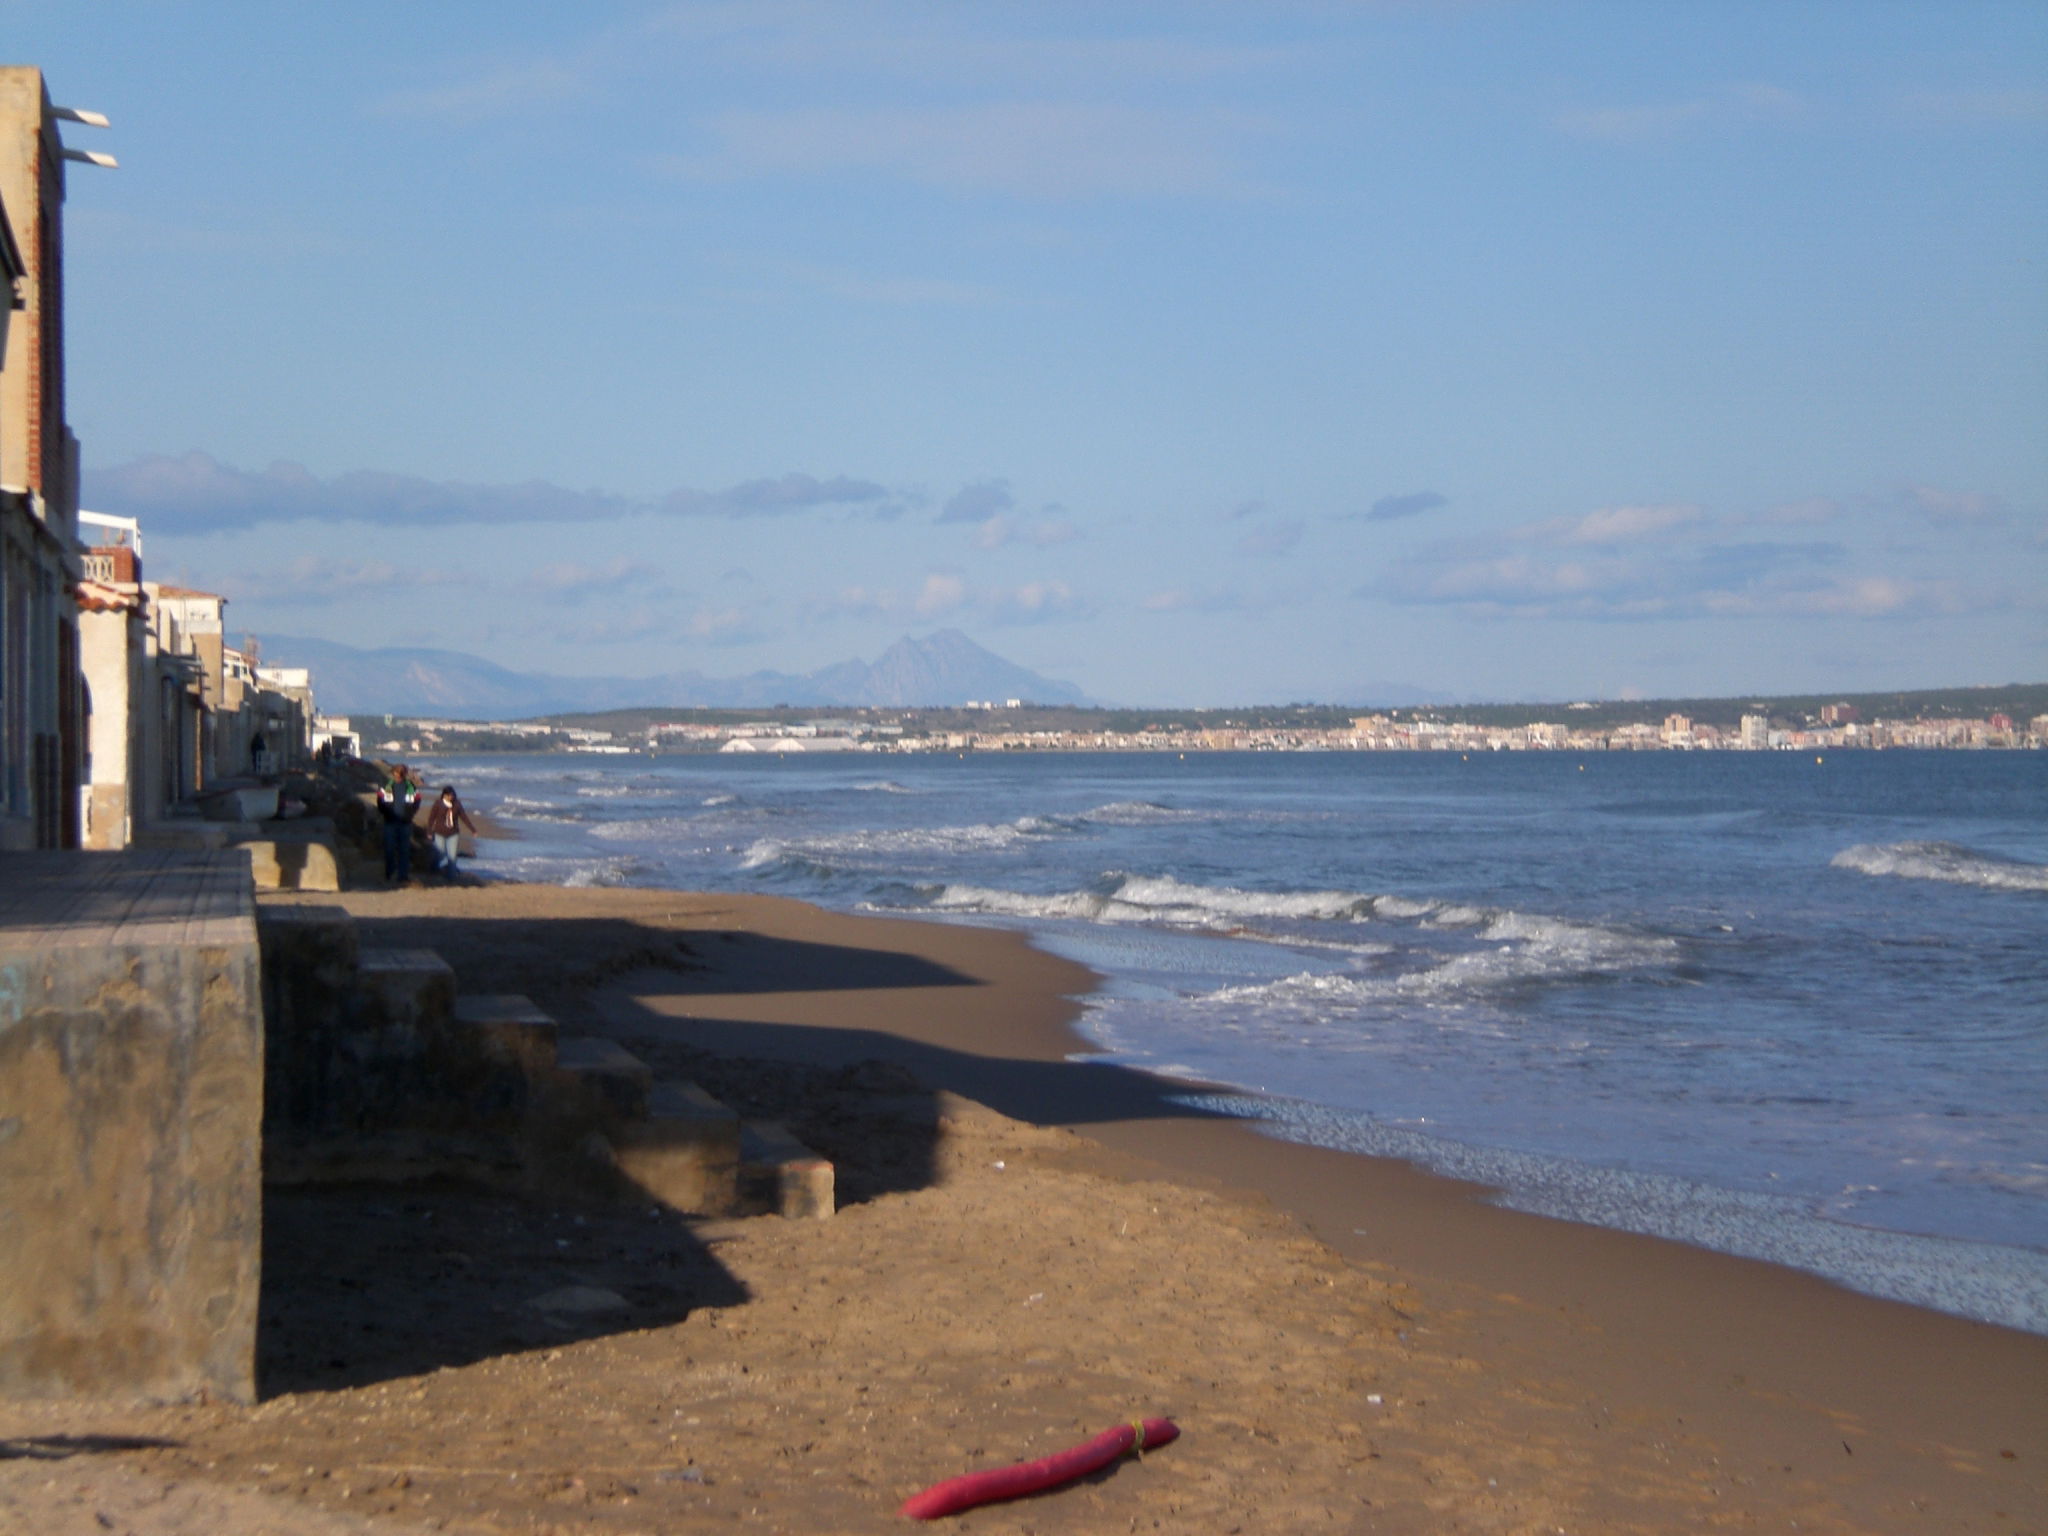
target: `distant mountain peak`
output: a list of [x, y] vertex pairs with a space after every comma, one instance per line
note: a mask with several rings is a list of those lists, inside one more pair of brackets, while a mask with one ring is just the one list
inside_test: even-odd
[[963, 704], [967, 702], [1021, 698], [1040, 703], [1079, 703], [1083, 695], [1070, 684], [1046, 679], [987, 650], [957, 629], [947, 628], [923, 637], [906, 636], [891, 646], [867, 670], [862, 703], [906, 707]]

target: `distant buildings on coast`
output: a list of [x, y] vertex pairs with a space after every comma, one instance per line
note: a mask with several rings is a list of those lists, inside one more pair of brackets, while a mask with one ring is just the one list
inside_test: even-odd
[[59, 125], [108, 126], [98, 113], [53, 105], [36, 67], [0, 66], [0, 849], [120, 849], [134, 844], [154, 821], [197, 810], [199, 800], [239, 779], [272, 776], [310, 756], [314, 715], [311, 679], [303, 669], [265, 668], [251, 648], [228, 644], [224, 596], [144, 579], [142, 530], [136, 522], [79, 508], [79, 445], [68, 424], [65, 390], [62, 209], [68, 164], [114, 165], [112, 156], [65, 146]]
[[1733, 731], [1671, 713], [1660, 723], [1639, 722], [1586, 730], [1548, 721], [1508, 727], [1385, 714], [1364, 715], [1330, 728], [1178, 726], [1136, 730], [1036, 729], [995, 723], [970, 729], [934, 727], [909, 710], [892, 719], [761, 720], [716, 723], [666, 722], [620, 731], [533, 722], [487, 722], [383, 718], [388, 739], [372, 741], [373, 747], [391, 751], [570, 751], [591, 753], [672, 752], [794, 755], [827, 752], [1043, 751], [1047, 752], [1364, 751], [1536, 752], [1911, 749], [1971, 750], [2048, 748], [2048, 714], [2021, 723], [1999, 712], [1980, 719], [1932, 718], [1859, 720], [1853, 705], [1825, 706], [1818, 726], [1774, 725], [1769, 715], [1745, 714]]

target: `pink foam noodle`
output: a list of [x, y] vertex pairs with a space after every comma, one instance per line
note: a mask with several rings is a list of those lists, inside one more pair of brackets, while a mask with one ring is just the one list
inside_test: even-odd
[[1083, 1477], [1128, 1454], [1137, 1455], [1177, 1439], [1180, 1430], [1170, 1419], [1156, 1418], [1117, 1425], [1070, 1449], [1030, 1462], [956, 1477], [934, 1485], [906, 1501], [899, 1512], [910, 1519], [934, 1519], [981, 1505], [1056, 1488]]

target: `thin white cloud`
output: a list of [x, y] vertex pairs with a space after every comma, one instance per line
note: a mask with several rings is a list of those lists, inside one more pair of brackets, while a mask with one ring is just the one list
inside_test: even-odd
[[937, 519], [941, 523], [971, 522], [980, 523], [1012, 511], [1015, 506], [1015, 498], [1006, 479], [994, 478], [967, 484], [946, 500]]
[[1711, 540], [1715, 527], [1695, 517], [1616, 517], [1613, 512], [1694, 512], [1683, 508], [1636, 508], [1512, 529], [1490, 550], [1465, 542], [1409, 553], [1356, 595], [1408, 606], [1443, 606], [1494, 617], [1607, 621], [1811, 616], [1904, 619], [1965, 611], [1970, 607], [2008, 606], [2011, 599], [1990, 593], [1967, 594], [1954, 582], [1846, 569], [1852, 556], [1841, 544]]
[[1431, 490], [1386, 496], [1378, 499], [1362, 514], [1350, 514], [1368, 521], [1388, 521], [1405, 519], [1437, 511], [1449, 505], [1448, 497]]
[[1697, 101], [1643, 106], [1581, 108], [1560, 112], [1554, 120], [1555, 126], [1569, 137], [1603, 142], [1632, 143], [1665, 136], [1705, 116], [1705, 105]]
[[795, 284], [842, 299], [894, 308], [985, 309], [1014, 302], [1007, 292], [987, 284], [931, 277], [875, 276], [824, 264], [786, 259], [771, 262], [766, 265], [785, 274]]
[[1906, 498], [1910, 507], [1935, 525], [1947, 527], [1968, 526], [1998, 526], [2010, 521], [2007, 509], [1999, 498], [1981, 493], [1959, 492], [1918, 483], [1908, 488]]
[[1057, 579], [1028, 582], [993, 593], [985, 605], [991, 618], [1000, 623], [1022, 624], [1085, 616], [1084, 606], [1066, 582]]
[[989, 518], [978, 527], [975, 538], [976, 548], [984, 550], [994, 550], [1011, 544], [1024, 543], [1043, 548], [1071, 542], [1084, 536], [1076, 524], [1062, 517], [1049, 517], [1028, 521], [1021, 521], [1006, 515], [997, 515]]
[[1764, 523], [1791, 526], [1816, 525], [1836, 521], [1845, 515], [1845, 509], [1840, 501], [1829, 497], [1810, 497], [1778, 505], [1765, 512], [1759, 520]]
[[1149, 612], [1183, 612], [1205, 614], [1231, 613], [1260, 610], [1263, 605], [1253, 602], [1243, 593], [1233, 589], [1213, 588], [1199, 590], [1177, 587], [1153, 592], [1140, 599], [1140, 607]]
[[1238, 539], [1235, 546], [1237, 554], [1258, 558], [1272, 558], [1287, 555], [1299, 545], [1306, 531], [1306, 523], [1300, 519], [1287, 519], [1253, 530]]
[[149, 531], [196, 533], [295, 521], [340, 521], [419, 528], [468, 524], [581, 523], [638, 515], [745, 519], [837, 510], [886, 517], [901, 511], [904, 502], [884, 485], [843, 475], [824, 478], [801, 472], [743, 482], [720, 490], [678, 489], [652, 501], [596, 490], [574, 491], [540, 481], [511, 484], [472, 484], [378, 471], [354, 471], [323, 479], [297, 464], [279, 462], [262, 471], [242, 471], [196, 451], [180, 456], [148, 456], [114, 468], [87, 472], [87, 502], [95, 510], [140, 518]]
[[912, 604], [913, 610], [921, 617], [929, 618], [955, 611], [967, 601], [968, 591], [963, 579], [952, 573], [934, 573], [928, 575]]
[[1299, 51], [1275, 46], [1209, 44], [1171, 36], [995, 36], [958, 30], [954, 14], [940, 8], [874, 18], [877, 11], [825, 11], [813, 6], [749, 7], [750, 26], [706, 25], [695, 7], [675, 17], [673, 30], [694, 34], [694, 42], [722, 41], [758, 65], [785, 72], [829, 73], [842, 77], [851, 70], [924, 84], [936, 80], [990, 82], [1004, 87], [1057, 85], [1128, 90], [1136, 83], [1186, 84], [1289, 67], [1303, 61]]
[[763, 632], [744, 610], [736, 607], [725, 607], [713, 609], [700, 609], [690, 614], [684, 628], [692, 638], [710, 644], [734, 644], [747, 643], [761, 638]]
[[815, 107], [723, 113], [709, 122], [712, 147], [702, 154], [660, 158], [656, 168], [692, 179], [733, 180], [757, 177], [877, 175], [953, 192], [994, 193], [1055, 200], [1101, 196], [1167, 197], [1246, 194], [1255, 190], [1246, 165], [1245, 146], [1266, 130], [1263, 122], [1241, 113], [1146, 107], [1120, 102], [1026, 100], [925, 107]]
[[243, 572], [233, 595], [251, 603], [288, 603], [298, 606], [313, 606], [419, 589], [463, 584], [466, 579], [454, 573], [381, 559], [355, 561], [308, 555], [296, 558], [280, 569]]
[[524, 113], [586, 95], [592, 87], [589, 68], [556, 59], [540, 59], [519, 63], [494, 65], [468, 78], [437, 87], [394, 93], [372, 104], [371, 115], [401, 118], [440, 118], [471, 121]]
[[736, 519], [787, 515], [829, 508], [859, 509], [886, 516], [900, 510], [900, 503], [889, 489], [874, 482], [839, 476], [823, 479], [801, 472], [744, 482], [720, 491], [677, 490], [656, 503], [658, 511], [678, 516], [712, 516]]
[[1589, 141], [1622, 144], [1637, 144], [1668, 139], [1693, 128], [1740, 127], [1791, 120], [1808, 112], [1810, 103], [1796, 92], [1769, 83], [1751, 82], [1730, 85], [1703, 96], [1677, 101], [1579, 107], [1558, 112], [1552, 125], [1566, 136]]
[[594, 598], [615, 596], [635, 588], [644, 589], [661, 575], [658, 568], [634, 557], [620, 557], [597, 566], [573, 561], [552, 563], [538, 567], [523, 580], [522, 586], [530, 592], [556, 601], [582, 601]]
[[1647, 504], [1603, 508], [1576, 518], [1555, 519], [1517, 529], [1511, 536], [1545, 544], [1568, 545], [1613, 545], [1665, 538], [1686, 531], [1700, 529], [1708, 520], [1702, 508], [1687, 504]]
[[2048, 122], [2048, 89], [1987, 89], [1958, 91], [1922, 91], [1909, 94], [1902, 102], [1905, 113], [1916, 118], [1953, 124], [2030, 125]]
[[1036, 580], [1010, 585], [975, 585], [957, 571], [929, 571], [914, 588], [849, 585], [814, 607], [828, 615], [852, 615], [900, 620], [910, 618], [926, 621], [953, 618], [1003, 625], [1021, 625], [1088, 617], [1093, 609], [1063, 580]]

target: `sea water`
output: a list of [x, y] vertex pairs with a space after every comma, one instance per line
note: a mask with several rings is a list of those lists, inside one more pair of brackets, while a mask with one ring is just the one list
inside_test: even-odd
[[[1102, 1058], [1190, 1082], [1189, 1103], [1257, 1117], [1277, 1135], [1411, 1161], [1498, 1187], [1506, 1204], [1804, 1267], [1877, 1294], [2048, 1333], [2048, 755], [2005, 752], [1663, 753], [1282, 753], [472, 757], [427, 765], [521, 835], [484, 846], [477, 873], [528, 880], [770, 892], [843, 909], [1012, 926], [1104, 975], [1079, 1024]], [[1204, 1095], [1201, 1081], [1254, 1090], [1257, 1097]]]

